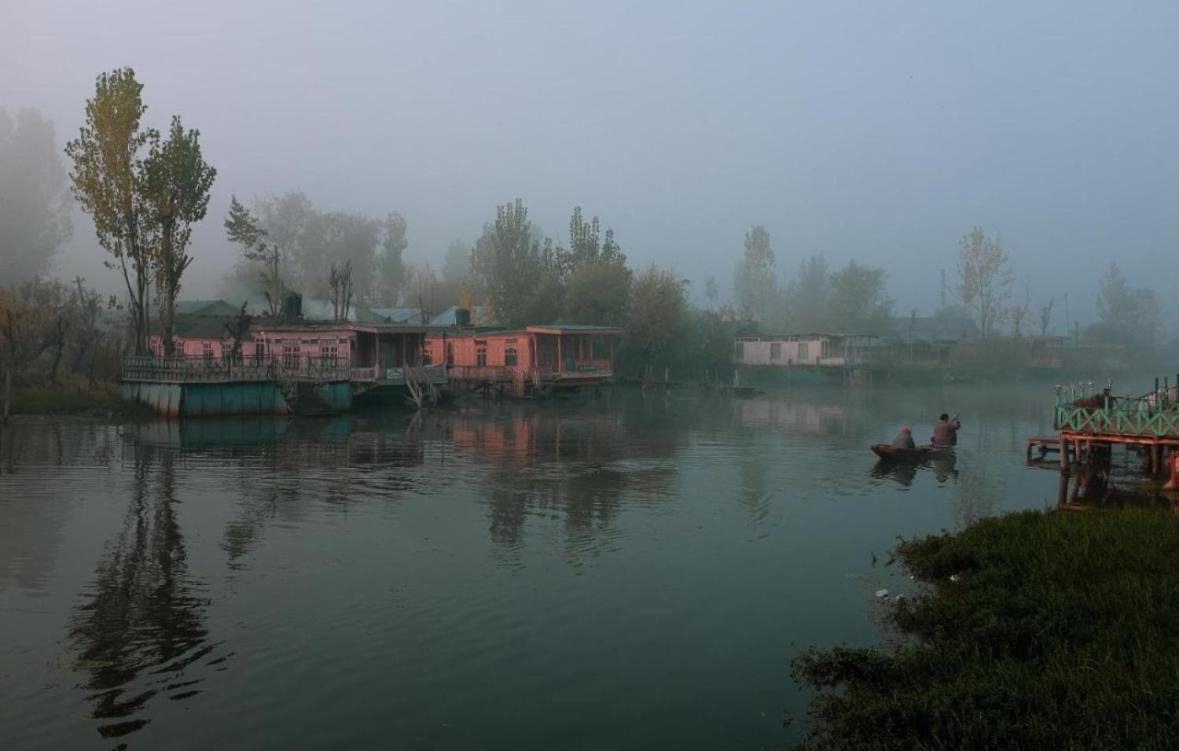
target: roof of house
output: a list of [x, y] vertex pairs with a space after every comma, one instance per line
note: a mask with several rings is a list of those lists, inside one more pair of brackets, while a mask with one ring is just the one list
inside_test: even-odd
[[227, 326], [237, 325], [238, 315], [224, 316], [178, 314], [175, 319], [174, 324], [175, 337], [198, 339], [226, 339], [232, 337]]
[[419, 318], [421, 311], [417, 308], [391, 307], [385, 307], [383, 308], [370, 308], [371, 312], [391, 323], [406, 323], [412, 321], [416, 323]]
[[553, 324], [549, 325], [531, 325], [524, 327], [463, 327], [456, 330], [444, 330], [437, 327], [431, 327], [431, 333], [452, 338], [458, 337], [517, 336], [531, 333], [536, 334], [561, 335], [572, 334], [615, 335], [621, 334], [622, 330], [616, 327], [612, 327], [578, 324]]
[[622, 329], [615, 327], [581, 324], [548, 324], [544, 325], [528, 325], [525, 330], [530, 333], [555, 334], [574, 334], [578, 333], [593, 334], [620, 334]]
[[[310, 322], [330, 322], [335, 320], [335, 310], [331, 301], [317, 298], [303, 297], [301, 305], [301, 315], [304, 320]], [[352, 303], [348, 308], [346, 317], [348, 321], [363, 323], [385, 323], [386, 319], [367, 308]]]
[[240, 307], [236, 307], [226, 301], [217, 299], [209, 300], [177, 300], [175, 306], [176, 314], [197, 315], [212, 315], [235, 316], [239, 313]]
[[738, 341], [814, 341], [825, 339], [847, 339], [878, 340], [880, 336], [873, 334], [864, 334], [829, 332], [803, 332], [799, 333], [773, 334], [748, 334], [735, 336]]
[[303, 333], [326, 332], [340, 332], [351, 331], [382, 334], [388, 333], [397, 334], [423, 334], [430, 330], [428, 326], [411, 324], [398, 324], [382, 322], [374, 323], [350, 321], [326, 321], [288, 320], [280, 319], [266, 319], [255, 321], [252, 329], [261, 336], [268, 332], [299, 332]]

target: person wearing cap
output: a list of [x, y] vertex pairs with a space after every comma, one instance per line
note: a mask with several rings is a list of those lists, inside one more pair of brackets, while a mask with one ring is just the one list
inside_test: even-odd
[[912, 437], [912, 432], [910, 427], [906, 425], [902, 427], [900, 432], [894, 439], [891, 445], [895, 448], [908, 449], [912, 449], [917, 448]]

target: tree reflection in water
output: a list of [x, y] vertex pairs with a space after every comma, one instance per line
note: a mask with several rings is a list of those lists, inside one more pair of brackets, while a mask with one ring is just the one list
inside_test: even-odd
[[216, 645], [208, 643], [204, 620], [208, 599], [198, 596], [204, 586], [188, 574], [184, 539], [177, 520], [174, 453], [164, 451], [158, 457], [152, 447], [136, 443], [132, 492], [121, 530], [108, 546], [108, 552], [98, 565], [92, 585], [73, 614], [69, 641], [77, 653], [77, 665], [90, 674], [83, 686], [89, 693], [93, 718], [99, 721], [98, 732], [103, 737], [121, 737], [137, 730], [149, 723], [140, 711], [158, 693], [176, 701], [199, 693], [200, 679], [185, 674], [185, 669], [210, 654]]
[[490, 539], [509, 550], [519, 549], [528, 520], [547, 517], [564, 519], [564, 537], [574, 555], [584, 549], [593, 549], [607, 539], [626, 493], [636, 493], [655, 500], [669, 495], [679, 474], [662, 461], [674, 455], [677, 445], [661, 431], [624, 424], [614, 416], [590, 411], [566, 418], [517, 409], [496, 420], [460, 417], [451, 424], [451, 438], [456, 448], [477, 452], [488, 461], [486, 481]]

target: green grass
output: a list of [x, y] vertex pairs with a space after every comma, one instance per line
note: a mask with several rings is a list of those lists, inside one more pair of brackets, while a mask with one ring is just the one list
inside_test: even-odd
[[1066, 749], [1179, 748], [1179, 518], [1166, 512], [1137, 510], [1020, 513], [978, 522], [960, 533], [933, 536], [900, 544], [897, 554], [916, 579], [927, 584], [917, 596], [893, 603], [888, 619], [904, 638], [893, 648], [812, 650], [794, 660], [795, 678], [817, 691], [810, 707], [811, 725], [801, 749], [874, 749], [1049, 748]]

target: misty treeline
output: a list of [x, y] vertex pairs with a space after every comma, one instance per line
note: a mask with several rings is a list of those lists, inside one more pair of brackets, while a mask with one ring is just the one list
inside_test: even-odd
[[[761, 225], [746, 233], [743, 256], [734, 271], [734, 301], [737, 316], [755, 324], [762, 332], [878, 334], [896, 334], [895, 301], [888, 295], [886, 270], [852, 261], [833, 270], [821, 253], [802, 259], [794, 276], [780, 282], [770, 236]], [[1015, 301], [1015, 275], [1002, 241], [975, 227], [960, 240], [956, 261], [956, 279], [949, 282], [943, 272], [934, 317], [973, 320], [983, 341], [1034, 336], [1048, 336], [1056, 331], [1054, 315], [1061, 313], [1054, 299], [1033, 302], [1030, 281], [1025, 281], [1022, 298]], [[1162, 343], [1162, 316], [1156, 292], [1148, 288], [1131, 286], [1113, 261], [1098, 280], [1097, 321], [1083, 329], [1075, 323], [1063, 334], [1078, 343], [1113, 345], [1141, 353], [1153, 353]], [[909, 317], [916, 316], [919, 305], [907, 310]]]
[[383, 221], [352, 212], [319, 210], [301, 191], [292, 191], [259, 199], [247, 207], [234, 195], [224, 223], [228, 238], [242, 248], [243, 255], [222, 286], [228, 298], [264, 299], [268, 312], [277, 316], [286, 292], [337, 302], [344, 319], [350, 303], [391, 308], [412, 299], [424, 276], [434, 277], [431, 268], [407, 266], [402, 256], [408, 245], [406, 220], [399, 212], [390, 212]]
[[14, 387], [32, 380], [56, 384], [64, 370], [82, 374], [89, 382], [114, 377], [116, 356], [101, 357], [108, 352], [106, 332], [100, 324], [102, 313], [113, 301], [102, 298], [80, 278], [67, 282], [52, 278], [60, 248], [72, 236], [71, 207], [67, 178], [51, 123], [34, 110], [22, 110], [13, 115], [0, 107], [0, 371], [0, 415], [5, 421], [11, 411]]
[[[253, 299], [275, 314], [289, 290], [329, 300], [336, 318], [347, 318], [353, 305], [412, 308], [421, 322], [450, 305], [474, 309], [477, 322], [513, 326], [535, 323], [576, 323], [618, 326], [625, 332], [619, 359], [621, 370], [651, 378], [672, 369], [681, 378], [720, 377], [729, 365], [732, 336], [739, 331], [888, 334], [897, 304], [889, 294], [885, 269], [853, 261], [834, 268], [821, 253], [801, 259], [792, 275], [782, 275], [769, 233], [760, 225], [747, 231], [734, 275], [732, 301], [723, 302], [716, 279], [705, 281], [702, 307], [689, 304], [688, 283], [672, 269], [633, 268], [611, 230], [574, 208], [564, 238], [550, 238], [532, 223], [521, 200], [500, 205], [473, 245], [456, 240], [431, 262], [411, 264], [403, 256], [409, 245], [408, 220], [395, 210], [380, 218], [316, 207], [305, 194], [295, 191], [242, 203], [234, 196], [223, 225], [243, 254], [224, 285], [231, 300]], [[146, 352], [154, 314], [165, 352], [172, 351], [175, 307], [187, 268], [200, 256], [191, 249], [191, 228], [205, 217], [216, 172], [202, 157], [199, 133], [174, 116], [163, 133], [144, 124], [143, 88], [129, 68], [98, 75], [93, 96], [85, 101], [83, 125], [62, 151], [51, 123], [34, 110], [0, 111], [0, 361], [6, 382], [58, 377], [62, 369], [104, 379], [102, 348], [114, 362], [123, 351]], [[1114, 263], [1099, 274], [1096, 322], [1082, 329], [1055, 300], [1033, 300], [1030, 280], [1018, 294], [1008, 252], [1000, 240], [975, 227], [935, 267], [956, 266], [952, 282], [942, 277], [936, 315], [972, 318], [984, 340], [1008, 340], [1063, 331], [1075, 342], [1110, 344], [1149, 354], [1158, 350], [1163, 329], [1159, 300], [1154, 290], [1132, 284]], [[91, 216], [97, 244], [119, 282], [122, 293], [102, 300], [83, 279], [54, 279], [60, 249], [71, 236], [74, 205]], [[904, 309], [911, 316], [929, 303]]]
[[579, 206], [573, 209], [564, 241], [547, 237], [528, 219], [528, 211], [520, 199], [497, 207], [495, 222], [488, 222], [471, 250], [469, 275], [463, 286], [471, 299], [483, 300], [482, 318], [507, 326], [554, 323], [618, 326], [623, 332], [619, 357], [621, 371], [650, 380], [673, 370], [678, 376], [705, 380], [721, 377], [728, 366], [734, 328], [714, 310], [697, 310], [688, 305], [687, 282], [672, 270], [648, 266], [636, 272], [628, 265], [626, 256], [610, 228], [604, 230], [597, 215], [586, 221]]
[[734, 300], [740, 318], [757, 324], [764, 333], [836, 332], [866, 334], [884, 334], [888, 332], [894, 303], [888, 296], [885, 270], [851, 261], [841, 268], [833, 270], [821, 253], [802, 260], [795, 275], [784, 282], [779, 282], [775, 255], [769, 233], [759, 224], [745, 235], [744, 254], [734, 273]]

